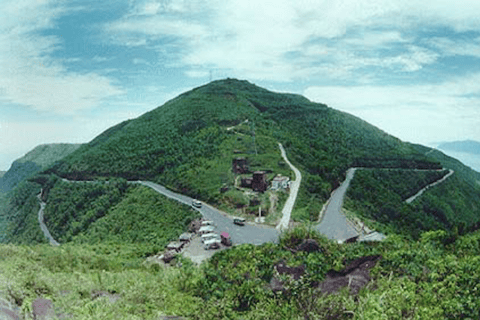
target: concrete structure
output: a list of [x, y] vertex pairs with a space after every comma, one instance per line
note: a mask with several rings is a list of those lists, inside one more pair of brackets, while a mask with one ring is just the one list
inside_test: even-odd
[[186, 232], [184, 233], [183, 233], [179, 236], [179, 240], [182, 241], [190, 241], [192, 239], [193, 235], [192, 233]]
[[257, 171], [253, 173], [252, 188], [255, 191], [259, 192], [263, 192], [267, 190], [268, 185], [267, 182], [266, 175], [265, 171]]
[[176, 242], [171, 242], [167, 245], [166, 249], [169, 250], [179, 252], [183, 248], [184, 244], [184, 242], [180, 242], [174, 241]]
[[248, 162], [246, 158], [241, 157], [237, 157], [232, 160], [232, 171], [236, 174], [245, 174], [249, 172]]

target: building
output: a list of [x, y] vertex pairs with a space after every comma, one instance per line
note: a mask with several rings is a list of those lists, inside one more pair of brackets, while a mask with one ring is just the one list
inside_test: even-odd
[[166, 247], [167, 250], [178, 252], [183, 248], [184, 244], [184, 242], [170, 242]]
[[278, 175], [272, 180], [272, 184], [271, 189], [275, 190], [280, 189], [285, 189], [289, 188], [290, 184], [290, 180], [289, 177], [281, 176], [282, 175]]
[[268, 186], [266, 176], [266, 172], [264, 171], [257, 171], [253, 173], [252, 188], [255, 191], [259, 192], [263, 192], [266, 191]]
[[248, 163], [247, 159], [243, 157], [237, 157], [232, 160], [232, 171], [236, 174], [245, 174], [249, 172]]

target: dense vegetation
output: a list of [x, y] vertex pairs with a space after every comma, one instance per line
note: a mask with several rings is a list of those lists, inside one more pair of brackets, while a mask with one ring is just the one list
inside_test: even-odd
[[[347, 194], [346, 208], [360, 215], [364, 219], [374, 221], [380, 229], [395, 233], [400, 232], [408, 236], [419, 237], [421, 231], [441, 229], [460, 234], [479, 228], [480, 216], [476, 211], [476, 206], [480, 201], [479, 188], [473, 187], [461, 179], [455, 174], [439, 185], [429, 189], [409, 205], [405, 200], [416, 193], [422, 188], [444, 176], [447, 171], [423, 171], [387, 170], [357, 170]], [[378, 223], [382, 224], [388, 227], [380, 227]]]
[[[281, 170], [278, 164], [281, 160], [276, 143], [280, 142], [285, 146], [288, 156], [304, 173], [304, 182], [298, 217], [310, 215], [304, 213], [320, 206], [343, 178], [346, 169], [354, 165], [418, 168], [438, 168], [440, 164], [429, 159], [410, 146], [357, 118], [316, 103], [297, 95], [273, 93], [244, 81], [229, 79], [214, 82], [185, 93], [136, 119], [124, 122], [108, 130], [94, 140], [63, 160], [49, 171], [74, 180], [113, 176], [121, 177], [129, 180], [136, 179], [152, 180], [197, 198], [217, 204], [224, 204], [219, 189], [226, 185], [232, 187], [231, 161], [236, 156], [247, 156], [259, 168], [268, 169], [277, 172]], [[237, 130], [227, 130], [233, 125], [240, 125]]]
[[[38, 244], [29, 246], [0, 245], [0, 292], [5, 292], [27, 315], [31, 310], [31, 302], [38, 296], [51, 298], [60, 314], [82, 319], [156, 319], [166, 315], [179, 315], [192, 319], [478, 319], [480, 307], [480, 235], [478, 231], [480, 216], [480, 175], [440, 152], [421, 146], [404, 143], [359, 119], [295, 95], [273, 93], [246, 82], [229, 79], [212, 83], [185, 93], [137, 119], [124, 122], [110, 129], [43, 172], [23, 181], [7, 194], [0, 194], [0, 213], [7, 222], [4, 240], [19, 244]], [[279, 154], [278, 141], [283, 144], [291, 161], [302, 171], [303, 180], [292, 218], [301, 221], [315, 221], [324, 202], [343, 179], [348, 167], [360, 167], [350, 187], [346, 207], [390, 237], [380, 243], [357, 243], [341, 245], [326, 239], [304, 226], [283, 234], [278, 244], [240, 245], [217, 253], [198, 268], [190, 260], [178, 257], [166, 268], [144, 262], [146, 257], [160, 251], [169, 240], [175, 239], [197, 215], [192, 209], [160, 195], [150, 189], [127, 181], [141, 179], [154, 181], [232, 212], [238, 208], [247, 211], [271, 207], [269, 192], [257, 196], [261, 204], [250, 204], [250, 199], [233, 183], [241, 177], [230, 170], [233, 157], [247, 157], [251, 170], [266, 170], [269, 180], [278, 173], [293, 178], [292, 173]], [[345, 289], [328, 296], [319, 287], [329, 271], [334, 274], [358, 257], [382, 256], [370, 273], [368, 284], [355, 295]], [[273, 268], [282, 258], [288, 266], [305, 266], [305, 274], [297, 281], [281, 275], [285, 290], [274, 293], [270, 282], [277, 275]], [[63, 244], [59, 247], [49, 247], [38, 225], [39, 200], [46, 201], [45, 221], [53, 236]], [[404, 200], [425, 186], [446, 174], [447, 170], [405, 170], [406, 169], [455, 169], [455, 174], [408, 205]], [[314, 238], [320, 247], [318, 252], [307, 253], [296, 249], [304, 238]], [[286, 193], [281, 192], [276, 195], [280, 204], [285, 201]], [[65, 181], [58, 177], [94, 182]]]
[[[381, 243], [360, 243], [339, 245], [305, 229], [296, 229], [283, 236], [279, 245], [269, 243], [261, 246], [243, 245], [219, 252], [209, 261], [198, 268], [185, 259], [172, 263], [172, 267], [164, 268], [144, 263], [138, 246], [120, 245], [66, 245], [56, 248], [43, 245], [30, 247], [0, 246], [0, 265], [2, 275], [8, 282], [0, 281], [1, 289], [16, 301], [26, 315], [31, 311], [31, 302], [38, 296], [46, 296], [53, 300], [57, 313], [79, 319], [157, 319], [163, 316], [182, 316], [188, 319], [473, 319], [479, 318], [480, 302], [477, 295], [480, 289], [480, 236], [479, 232], [451, 239], [442, 231], [422, 233], [419, 242], [411, 242], [400, 236], [393, 236]], [[346, 288], [333, 295], [324, 294], [315, 286], [324, 280], [327, 271], [341, 269], [354, 259], [379, 254], [380, 259], [370, 272], [370, 282], [355, 295]], [[290, 266], [305, 266], [305, 275], [297, 281], [283, 275], [284, 290], [274, 293], [269, 284], [275, 273], [273, 266], [282, 259]], [[296, 246], [303, 237], [315, 238], [320, 246], [320, 251], [311, 253], [301, 252], [294, 253], [284, 248]]]
[[[44, 212], [44, 221], [53, 237], [61, 243], [69, 242], [86, 243], [112, 242], [117, 243], [137, 243], [148, 245], [150, 252], [158, 252], [170, 241], [177, 238], [187, 227], [194, 218], [198, 217], [198, 213], [187, 206], [169, 199], [146, 187], [130, 184], [122, 179], [114, 179], [110, 181], [101, 181], [93, 183], [79, 183], [67, 182], [60, 179], [51, 179], [43, 184], [49, 186], [43, 193], [46, 203], [46, 208]], [[9, 227], [6, 232], [6, 237], [10, 242], [23, 243], [45, 242], [44, 236], [39, 227], [37, 215], [39, 208], [39, 200], [36, 196], [39, 192], [39, 185], [28, 181], [10, 201], [6, 209], [9, 220]], [[21, 208], [17, 213], [13, 208]], [[20, 193], [25, 196], [19, 198]]]
[[39, 200], [37, 196], [40, 194], [41, 188], [39, 184], [29, 181], [25, 181], [21, 183], [12, 191], [4, 197], [3, 208], [3, 212], [4, 233], [2, 236], [2, 241], [21, 243], [26, 244], [46, 242], [45, 238], [38, 224], [38, 212], [40, 208]]

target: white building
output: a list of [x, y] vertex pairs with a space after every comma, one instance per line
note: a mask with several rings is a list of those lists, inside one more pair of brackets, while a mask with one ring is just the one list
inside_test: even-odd
[[290, 180], [289, 177], [281, 176], [282, 175], [278, 175], [272, 180], [272, 184], [271, 188], [272, 190], [283, 189], [289, 188], [290, 184]]

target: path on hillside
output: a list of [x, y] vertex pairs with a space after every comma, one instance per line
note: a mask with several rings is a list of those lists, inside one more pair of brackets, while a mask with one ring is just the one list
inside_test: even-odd
[[[342, 211], [342, 207], [346, 192], [348, 189], [350, 183], [354, 176], [356, 170], [362, 169], [364, 168], [351, 168], [347, 170], [346, 179], [332, 194], [327, 203], [323, 218], [320, 224], [319, 224], [314, 228], [329, 238], [343, 241], [352, 237], [359, 235], [357, 231], [355, 230]], [[413, 196], [404, 201], [411, 203], [428, 189], [443, 182], [455, 172], [450, 169], [448, 174], [423, 188]], [[419, 171], [421, 170], [415, 169], [413, 169]]]
[[38, 219], [40, 226], [40, 227], [43, 232], [45, 236], [49, 241], [50, 245], [55, 246], [59, 246], [60, 244], [53, 238], [44, 222], [44, 211], [46, 204], [46, 203], [41, 200], [41, 193], [37, 196], [40, 203], [40, 209], [38, 213]]
[[342, 207], [345, 195], [351, 181], [353, 179], [356, 168], [349, 168], [347, 172], [345, 181], [335, 190], [333, 192], [327, 204], [322, 221], [314, 228], [318, 231], [326, 236], [330, 239], [340, 240], [342, 241], [358, 235], [357, 231], [351, 225], [342, 211]]
[[[194, 208], [199, 211], [205, 219], [214, 221], [218, 233], [225, 231], [229, 233], [234, 244], [239, 244], [248, 243], [258, 245], [267, 242], [278, 242], [279, 232], [275, 229], [268, 226], [260, 225], [252, 225], [246, 222], [245, 226], [240, 226], [233, 224], [233, 218], [229, 217], [228, 214], [209, 205], [202, 202], [202, 208]], [[138, 181], [137, 183], [150, 188], [167, 197], [190, 206], [192, 203], [193, 198], [180, 194], [174, 192], [156, 183], [145, 181]]]
[[414, 195], [411, 197], [405, 200], [406, 203], [410, 203], [412, 202], [420, 196], [427, 190], [432, 187], [444, 182], [444, 181], [452, 175], [453, 175], [454, 172], [455, 171], [450, 169], [448, 174], [443, 177], [440, 179], [430, 184], [423, 188]]
[[283, 158], [290, 167], [295, 173], [295, 181], [291, 181], [290, 186], [290, 191], [289, 196], [285, 203], [284, 207], [282, 211], [282, 217], [276, 228], [276, 229], [280, 230], [284, 230], [288, 228], [289, 223], [291, 215], [297, 196], [300, 185], [301, 184], [302, 176], [299, 170], [291, 164], [286, 155], [286, 153], [281, 143], [278, 143]]

